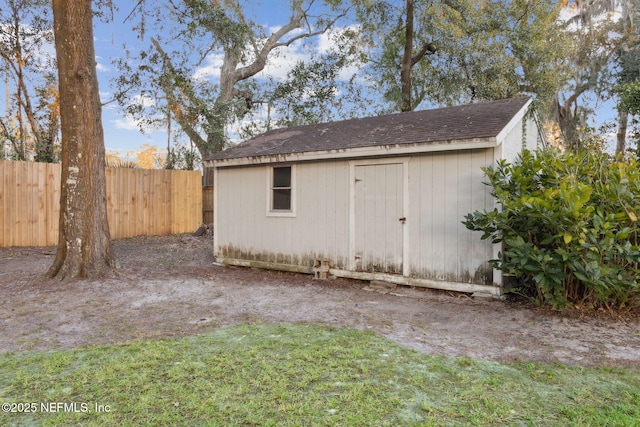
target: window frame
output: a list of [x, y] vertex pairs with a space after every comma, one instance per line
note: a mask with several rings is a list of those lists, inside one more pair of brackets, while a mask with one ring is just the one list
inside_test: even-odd
[[[278, 164], [278, 165], [268, 166], [266, 168], [266, 216], [271, 217], [296, 217], [296, 164]], [[290, 189], [290, 209], [274, 209], [273, 205], [274, 203], [274, 190], [286, 188]], [[274, 170], [279, 168], [290, 168], [291, 172], [291, 177], [290, 187], [274, 187]]]

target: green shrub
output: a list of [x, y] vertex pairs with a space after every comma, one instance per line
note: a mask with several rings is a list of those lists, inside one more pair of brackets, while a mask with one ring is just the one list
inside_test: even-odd
[[529, 152], [524, 151], [513, 165], [501, 160], [496, 166], [484, 169], [500, 208], [489, 212], [476, 212], [466, 215], [464, 223], [468, 229], [484, 232], [483, 239], [489, 238], [495, 243], [503, 242], [503, 252], [499, 258], [490, 262], [507, 276], [516, 276], [519, 290], [556, 309], [574, 305], [620, 309], [627, 307], [630, 299], [639, 294], [640, 252], [638, 245], [638, 217], [640, 213], [640, 169], [637, 161], [613, 161], [606, 154], [586, 152], [577, 154], [546, 151]]

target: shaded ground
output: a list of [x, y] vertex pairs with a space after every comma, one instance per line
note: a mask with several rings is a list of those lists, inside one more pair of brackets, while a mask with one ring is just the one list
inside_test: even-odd
[[0, 248], [0, 352], [65, 348], [88, 344], [107, 344], [151, 337], [166, 337], [200, 333], [225, 325], [250, 322], [303, 322], [373, 330], [403, 345], [421, 352], [505, 361], [557, 361], [575, 365], [631, 367], [640, 368], [640, 321], [637, 317], [621, 321], [555, 313], [516, 305], [507, 301], [474, 299], [466, 295], [401, 287], [390, 291], [373, 291], [367, 282], [339, 279], [320, 281], [306, 275], [213, 265], [211, 237], [170, 236], [128, 239], [114, 242], [120, 277], [100, 282], [80, 281], [65, 283], [41, 279], [56, 254], [54, 248]]

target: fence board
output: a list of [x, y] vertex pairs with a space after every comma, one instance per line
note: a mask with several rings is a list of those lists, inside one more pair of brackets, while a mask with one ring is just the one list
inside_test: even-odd
[[[200, 171], [178, 171], [106, 168], [107, 208], [111, 237], [115, 239], [145, 235], [162, 235], [195, 231], [202, 224], [202, 177]], [[57, 244], [59, 227], [61, 168], [59, 164], [49, 164], [0, 160], [0, 247], [19, 246], [48, 246]]]
[[57, 245], [59, 226], [60, 206], [61, 184], [60, 166], [56, 164], [47, 164], [46, 168], [47, 172], [45, 191], [46, 196], [45, 219], [46, 229], [47, 233], [44, 245], [47, 245], [52, 242]]
[[17, 191], [13, 198], [12, 203], [14, 210], [13, 216], [16, 226], [16, 228], [12, 230], [11, 241], [13, 245], [17, 245], [17, 237], [19, 232], [23, 235], [25, 239], [30, 240], [29, 231], [26, 227], [24, 217], [24, 205], [28, 200], [19, 196], [22, 194], [26, 194], [27, 189], [25, 187], [25, 170], [27, 166], [24, 162], [19, 162], [15, 168], [13, 176], [16, 183]]
[[9, 241], [9, 229], [10, 225], [9, 220], [10, 220], [9, 215], [10, 210], [9, 207], [9, 198], [8, 183], [14, 181], [9, 179], [9, 168], [0, 167], [0, 218], [3, 221], [0, 221], [0, 246], [9, 246], [12, 242]]
[[204, 186], [203, 189], [203, 195], [202, 199], [203, 207], [203, 224], [213, 224], [213, 207], [214, 199], [213, 194], [214, 186]]
[[143, 230], [147, 229], [150, 225], [150, 218], [151, 214], [149, 197], [149, 193], [151, 188], [150, 184], [151, 174], [146, 169], [141, 180], [140, 178], [139, 191], [140, 191], [138, 199], [140, 201], [141, 207], [140, 214], [142, 218], [140, 222]]
[[37, 171], [35, 175], [35, 179], [36, 191], [39, 196], [36, 201], [37, 205], [37, 209], [39, 217], [36, 223], [37, 246], [44, 246], [46, 243], [46, 215], [42, 218], [39, 216], [46, 212], [46, 197], [42, 197], [46, 194], [46, 178], [47, 176], [46, 163], [37, 163]]

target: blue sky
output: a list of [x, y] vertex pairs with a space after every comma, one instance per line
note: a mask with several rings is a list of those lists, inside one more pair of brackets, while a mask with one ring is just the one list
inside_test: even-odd
[[112, 22], [106, 23], [98, 19], [94, 19], [94, 43], [96, 52], [99, 87], [102, 101], [107, 104], [103, 106], [103, 126], [105, 134], [105, 145], [107, 149], [116, 151], [121, 155], [136, 149], [144, 144], [158, 144], [162, 136], [157, 132], [144, 135], [132, 126], [127, 125], [127, 120], [124, 116], [115, 102], [109, 103], [113, 98], [114, 91], [110, 80], [117, 75], [111, 60], [122, 55], [122, 43], [135, 43], [136, 39], [131, 29], [131, 25], [123, 24], [124, 17], [119, 12]]
[[118, 75], [112, 61], [123, 56], [123, 47], [125, 43], [129, 46], [133, 47], [141, 45], [133, 28], [137, 22], [124, 22], [134, 2], [131, 2], [131, 6], [121, 6], [120, 10], [115, 12], [114, 18], [107, 23], [100, 19], [94, 19], [94, 40], [97, 62], [97, 71], [101, 98], [104, 104], [102, 119], [105, 137], [105, 146], [108, 151], [116, 152], [120, 157], [127, 158], [127, 153], [137, 151], [145, 144], [155, 145], [161, 148], [166, 147], [167, 139], [167, 131], [147, 131], [143, 134], [132, 119], [127, 117], [116, 102], [112, 102], [115, 90], [111, 80]]

